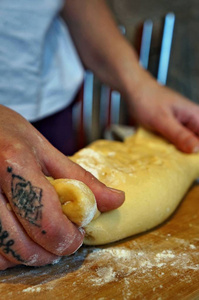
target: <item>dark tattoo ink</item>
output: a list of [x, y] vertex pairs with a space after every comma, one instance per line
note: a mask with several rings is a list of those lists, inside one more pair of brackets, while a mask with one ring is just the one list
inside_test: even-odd
[[10, 167], [8, 167], [7, 170], [10, 174], [12, 172], [12, 168]]
[[13, 171], [11, 167], [7, 167], [7, 171], [12, 174], [11, 187], [12, 199], [14, 206], [18, 209], [18, 213], [20, 216], [28, 221], [38, 227], [41, 227], [42, 211], [43, 204], [42, 203], [42, 189], [37, 187], [33, 186], [30, 181], [25, 180], [24, 178], [19, 175], [13, 174]]
[[5, 230], [3, 230], [2, 224], [0, 219], [0, 246], [5, 254], [11, 254], [16, 260], [20, 262], [25, 263], [25, 260], [22, 259], [20, 255], [15, 252], [11, 247], [15, 244], [15, 241], [13, 239], [9, 239], [9, 233]]

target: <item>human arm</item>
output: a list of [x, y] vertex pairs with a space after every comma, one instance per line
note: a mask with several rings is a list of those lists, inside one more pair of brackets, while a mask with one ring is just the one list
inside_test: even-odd
[[199, 149], [199, 141], [198, 137], [199, 129], [199, 107], [181, 95], [164, 86], [159, 85], [155, 79], [146, 71], [140, 66], [137, 55], [134, 50], [128, 42], [120, 33], [104, 0], [71, 0], [65, 2], [65, 4], [62, 15], [66, 21], [82, 61], [86, 67], [90, 69], [104, 82], [121, 93], [129, 106], [131, 114], [138, 123], [161, 134], [177, 146], [181, 150], [187, 152], [197, 152]]

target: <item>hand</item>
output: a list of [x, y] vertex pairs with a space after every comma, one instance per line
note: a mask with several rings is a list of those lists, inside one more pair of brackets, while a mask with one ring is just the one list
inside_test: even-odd
[[[76, 0], [74, 1], [65, 1], [65, 6], [63, 12], [63, 16], [66, 20], [82, 61], [86, 67], [93, 71], [98, 78], [112, 88], [118, 90], [128, 102], [132, 114], [139, 124], [159, 133], [176, 145], [177, 148], [185, 152], [195, 152], [199, 150], [199, 141], [198, 137], [199, 131], [199, 107], [181, 95], [165, 87], [161, 86], [144, 70], [140, 66], [136, 52], [128, 42], [119, 32], [105, 1], [101, 0], [94, 1], [88, 0]], [[88, 31], [88, 22], [90, 26]]]
[[72, 178], [80, 180], [87, 184], [95, 194], [99, 211], [105, 211], [116, 208], [122, 204], [124, 200], [124, 193], [122, 192], [111, 190], [79, 166], [71, 161], [57, 150], [28, 122], [19, 115], [7, 108], [0, 106], [0, 183], [1, 190], [0, 197], [0, 271], [14, 265], [21, 264], [32, 266], [38, 266], [51, 263], [63, 255], [68, 255], [73, 253], [81, 246], [84, 236], [83, 230], [79, 229], [73, 224], [63, 215], [57, 194], [45, 176], [51, 176], [55, 178]]
[[128, 93], [127, 99], [133, 118], [141, 125], [162, 135], [176, 146], [180, 150], [187, 153], [198, 152], [199, 150], [199, 106], [190, 101], [183, 96], [164, 86], [159, 85], [145, 70], [140, 75], [141, 81], [134, 90], [133, 93]]

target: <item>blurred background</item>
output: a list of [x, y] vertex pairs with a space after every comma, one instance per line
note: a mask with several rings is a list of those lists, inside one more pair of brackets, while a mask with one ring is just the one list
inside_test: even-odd
[[[172, 11], [175, 21], [171, 39], [172, 43], [169, 59], [169, 64], [166, 85], [186, 96], [193, 101], [199, 103], [199, 40], [199, 4], [198, 0], [191, 0], [187, 1], [183, 0], [121, 0], [106, 0], [109, 6], [121, 31], [135, 48], [139, 55], [143, 33], [143, 25], [146, 20], [150, 20], [152, 27], [152, 33], [149, 56], [148, 70], [157, 78], [165, 20], [165, 16]], [[75, 107], [74, 112], [74, 123], [77, 131], [78, 141], [78, 148], [81, 148], [93, 141], [100, 138], [112, 138], [112, 134], [116, 134], [116, 138], [120, 139], [120, 132], [123, 136], [123, 126], [129, 126], [124, 128], [126, 133], [131, 123], [125, 103], [120, 99], [120, 95], [116, 92], [103, 85], [88, 71], [86, 77], [85, 82], [79, 97], [80, 100]]]
[[183, 94], [198, 103], [199, 101], [199, 42], [199, 0], [191, 0], [187, 1], [183, 0], [126, 0], [108, 0], [107, 2], [114, 14], [118, 24], [123, 24], [126, 29], [126, 36], [130, 42], [136, 46], [136, 39], [137, 31], [144, 20], [150, 19], [154, 22], [153, 31], [154, 34], [153, 39], [154, 45], [152, 45], [151, 54], [150, 52], [151, 57], [158, 55], [160, 50], [159, 37], [158, 36], [160, 32], [164, 17], [169, 12], [173, 12], [175, 15], [175, 21], [174, 34], [172, 44], [171, 54], [168, 74], [167, 85]]

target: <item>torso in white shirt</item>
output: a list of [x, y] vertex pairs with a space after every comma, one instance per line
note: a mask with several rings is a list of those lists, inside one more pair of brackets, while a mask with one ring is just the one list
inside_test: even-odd
[[83, 79], [84, 71], [68, 30], [60, 18], [59, 13], [63, 4], [61, 0], [0, 0], [0, 103], [18, 112], [30, 121], [36, 121], [57, 112], [66, 107], [71, 103]]

